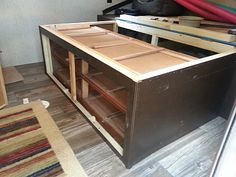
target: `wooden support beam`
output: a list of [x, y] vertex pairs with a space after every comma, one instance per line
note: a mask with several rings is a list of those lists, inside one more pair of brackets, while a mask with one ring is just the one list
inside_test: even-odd
[[119, 33], [118, 32], [118, 27], [116, 23], [114, 23], [113, 26], [113, 32]]
[[151, 50], [142, 52], [136, 53], [131, 54], [118, 57], [112, 58], [116, 61], [120, 61], [125, 60], [136, 57], [141, 57], [141, 56], [153, 54], [158, 52], [162, 50], [164, 50], [164, 48], [160, 48], [160, 49]]
[[109, 32], [92, 32], [88, 33], [67, 33], [66, 35], [73, 37], [85, 37], [94, 36], [105, 35]]
[[[81, 82], [81, 90], [82, 94], [81, 94], [83, 99], [88, 97], [89, 89], [88, 82], [86, 82], [83, 78]], [[81, 73], [84, 75], [88, 74], [88, 71], [89, 67], [87, 62], [83, 60], [82, 59], [81, 68]]]
[[41, 36], [42, 40], [43, 50], [44, 54], [44, 58], [46, 65], [46, 71], [49, 75], [49, 73], [53, 73], [52, 60], [52, 56], [51, 52], [50, 41], [48, 37], [44, 35]]
[[76, 74], [75, 69], [75, 57], [73, 53], [72, 52], [68, 52], [69, 60], [69, 64], [70, 76], [71, 96], [74, 101], [77, 99], [76, 88], [76, 76], [75, 72]]
[[157, 46], [159, 41], [159, 37], [156, 35], [152, 35], [151, 44], [155, 46]]
[[169, 51], [164, 50], [160, 52], [163, 53], [177, 58], [188, 62], [188, 61], [192, 61], [196, 59], [198, 59], [193, 57], [188, 56], [184, 56], [182, 53], [182, 55], [177, 53], [174, 53], [172, 50], [171, 52]]
[[128, 44], [128, 42], [126, 41], [117, 40], [115, 41], [111, 41], [103, 43], [93, 44], [95, 45], [91, 46], [91, 48], [96, 49], [110, 47], [124, 45]]

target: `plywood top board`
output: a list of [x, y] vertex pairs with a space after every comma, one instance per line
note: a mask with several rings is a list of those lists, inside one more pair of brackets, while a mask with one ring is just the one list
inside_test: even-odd
[[[94, 26], [85, 26], [83, 23], [80, 29], [79, 24], [76, 24], [76, 28], [71, 25], [70, 24], [68, 28], [64, 23], [62, 26], [58, 25], [52, 25], [40, 26], [45, 30], [60, 38], [97, 59], [121, 73], [132, 79], [133, 81], [138, 82], [142, 80], [172, 71], [177, 69], [182, 68], [204, 62], [210, 60], [218, 58], [220, 56], [216, 55], [215, 57], [199, 59], [191, 56], [176, 52], [163, 48], [156, 46], [113, 32]], [[235, 53], [236, 50], [224, 53], [221, 55], [228, 55], [231, 53]]]
[[4, 79], [6, 85], [9, 84], [22, 81], [24, 80], [23, 76], [17, 71], [15, 67], [5, 67], [7, 68], [2, 68]]

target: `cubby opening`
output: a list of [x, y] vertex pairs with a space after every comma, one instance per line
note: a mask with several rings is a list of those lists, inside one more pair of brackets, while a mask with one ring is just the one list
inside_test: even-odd
[[89, 111], [103, 127], [122, 147], [124, 142], [125, 127], [127, 107], [128, 98], [128, 93], [127, 89], [123, 86], [115, 82], [108, 77], [102, 72], [90, 65], [85, 61], [81, 60], [82, 64], [81, 65], [81, 71], [79, 76], [76, 77], [81, 77], [81, 93], [78, 97], [78, 99]]

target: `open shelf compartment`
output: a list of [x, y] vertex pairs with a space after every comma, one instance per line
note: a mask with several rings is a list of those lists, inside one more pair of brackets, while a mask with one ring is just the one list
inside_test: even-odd
[[108, 102], [101, 96], [94, 96], [92, 97], [84, 98], [82, 102], [87, 109], [95, 116], [97, 121], [102, 125], [104, 129], [106, 129], [115, 140], [116, 140], [122, 147], [124, 142], [125, 122], [125, 113], [123, 113], [118, 110]]
[[127, 101], [128, 92], [124, 86], [113, 81], [108, 77], [103, 72], [99, 71], [85, 61], [81, 59], [80, 71], [76, 72], [78, 78], [81, 77], [81, 93], [78, 97], [78, 99], [92, 115], [96, 117], [96, 121], [100, 123], [107, 132], [123, 147], [124, 139], [125, 127], [126, 119], [127, 105], [128, 99]]
[[116, 107], [116, 108], [125, 113], [127, 110], [127, 101], [128, 93], [125, 87], [114, 82], [109, 79], [102, 73], [99, 73], [95, 74], [88, 74], [83, 76], [84, 79], [96, 90], [101, 94], [102, 94], [104, 98]]

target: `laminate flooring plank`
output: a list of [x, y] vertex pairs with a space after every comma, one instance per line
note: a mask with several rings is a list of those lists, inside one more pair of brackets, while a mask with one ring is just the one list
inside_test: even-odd
[[114, 160], [118, 159], [118, 158], [112, 151], [108, 146], [106, 143], [101, 143], [78, 154], [77, 157], [89, 176], [93, 177], [102, 176], [111, 176], [111, 174], [109, 173], [112, 169], [113, 168], [112, 165]]
[[[220, 124], [215, 124], [216, 126], [215, 127], [210, 130], [212, 131], [207, 132], [203, 135], [190, 143], [169, 155], [160, 161], [160, 164], [172, 174], [172, 176], [176, 177], [187, 176], [194, 176], [198, 177], [201, 172], [204, 176], [209, 174], [209, 170], [212, 164], [223, 137], [224, 132], [225, 128], [225, 123], [218, 123]], [[216, 120], [220, 121], [220, 119]], [[191, 173], [189, 172], [187, 171], [191, 171]]]
[[221, 117], [216, 117], [216, 118], [208, 122], [200, 127], [200, 129], [205, 130], [203, 131], [209, 132], [217, 127], [221, 125], [224, 126], [225, 126], [226, 120]]

